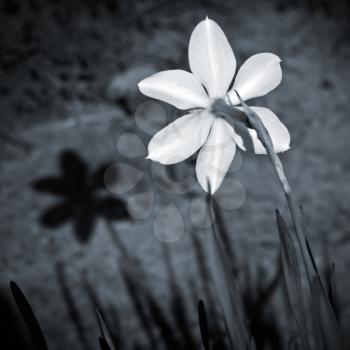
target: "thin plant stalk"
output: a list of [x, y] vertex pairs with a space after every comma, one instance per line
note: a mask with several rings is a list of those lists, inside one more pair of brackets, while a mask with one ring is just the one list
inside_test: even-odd
[[236, 93], [241, 103], [246, 116], [250, 124], [255, 130], [259, 138], [266, 150], [271, 161], [284, 193], [290, 210], [292, 221], [300, 249], [301, 254], [305, 267], [308, 282], [310, 289], [312, 284], [311, 281], [315, 274], [308, 253], [307, 243], [304, 235], [300, 213], [292, 195], [292, 191], [284, 171], [282, 163], [279, 157], [274, 150], [271, 138], [268, 132], [258, 116], [241, 98], [237, 92]]
[[[274, 150], [270, 136], [259, 117], [240, 97], [237, 93], [248, 121], [251, 126], [255, 129], [260, 140], [267, 151], [282, 187], [288, 203], [295, 232], [300, 250], [300, 254], [303, 261], [308, 283], [310, 296], [314, 301], [316, 295], [317, 296], [326, 316], [320, 318], [326, 320], [325, 324], [321, 324], [323, 331], [331, 329], [323, 339], [327, 345], [326, 349], [331, 349], [335, 348], [342, 349], [342, 338], [338, 323], [333, 309], [328, 297], [320, 275], [314, 261], [306, 235], [303, 229], [302, 214], [296, 204], [292, 195], [292, 191], [284, 172], [282, 163]], [[322, 309], [317, 307], [316, 310]]]

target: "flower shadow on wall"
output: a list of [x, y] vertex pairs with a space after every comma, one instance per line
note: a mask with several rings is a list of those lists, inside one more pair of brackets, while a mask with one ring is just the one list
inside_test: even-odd
[[[47, 176], [35, 181], [32, 185], [36, 191], [51, 194], [58, 198], [58, 202], [44, 211], [40, 217], [40, 221], [43, 226], [50, 228], [56, 228], [70, 221], [73, 223], [74, 232], [77, 239], [80, 243], [86, 243], [91, 238], [97, 219], [102, 218], [108, 221], [128, 219], [129, 215], [123, 200], [115, 196], [104, 195], [105, 189], [103, 182], [103, 175], [107, 167], [103, 165], [99, 167], [94, 171], [90, 173], [87, 165], [84, 160], [80, 158], [78, 154], [71, 150], [66, 150], [60, 156], [60, 160], [61, 176]], [[115, 180], [118, 174], [114, 172]]]

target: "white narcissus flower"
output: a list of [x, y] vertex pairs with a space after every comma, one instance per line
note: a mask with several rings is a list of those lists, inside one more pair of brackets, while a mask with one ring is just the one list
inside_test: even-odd
[[[220, 186], [226, 174], [235, 155], [236, 145], [243, 150], [247, 148], [244, 144], [243, 139], [236, 130], [222, 118], [212, 113], [211, 105], [220, 98], [228, 104], [239, 105], [239, 100], [235, 91], [245, 100], [265, 95], [280, 84], [282, 77], [279, 57], [271, 53], [262, 53], [251, 56], [242, 66], [237, 73], [232, 89], [228, 90], [236, 71], [236, 60], [231, 47], [224, 33], [216, 22], [207, 18], [197, 25], [191, 36], [189, 44], [189, 63], [192, 73], [181, 70], [168, 70], [157, 73], [141, 81], [138, 85], [141, 92], [150, 97], [169, 103], [182, 110], [190, 110], [189, 113], [179, 118], [157, 133], [151, 140], [148, 147], [149, 154], [147, 158], [163, 164], [173, 164], [184, 160], [200, 149], [197, 160], [196, 169], [197, 178], [204, 190], [213, 194]], [[251, 107], [259, 116], [270, 136], [276, 152], [283, 152], [289, 149], [290, 137], [288, 130], [271, 110], [261, 107]], [[266, 150], [258, 138], [255, 130], [248, 129], [252, 145], [256, 154], [266, 154]]]

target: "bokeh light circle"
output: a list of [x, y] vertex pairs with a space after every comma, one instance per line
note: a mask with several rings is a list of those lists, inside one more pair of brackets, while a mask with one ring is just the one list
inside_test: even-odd
[[157, 132], [166, 126], [167, 122], [166, 113], [163, 107], [158, 102], [148, 101], [143, 103], [138, 106], [135, 112], [135, 122], [137, 126], [141, 131], [150, 136], [154, 136], [156, 132]]
[[141, 171], [130, 165], [125, 163], [115, 163], [108, 167], [104, 174], [104, 183], [107, 189], [113, 193], [117, 195], [122, 195], [127, 193], [137, 186], [138, 183], [140, 182], [144, 175]]
[[246, 197], [246, 192], [244, 187], [240, 181], [231, 178], [227, 178], [215, 194], [214, 197], [221, 208], [228, 210], [233, 210], [238, 208], [243, 205]]
[[168, 205], [161, 209], [161, 210], [156, 217], [153, 223], [153, 232], [157, 239], [163, 242], [168, 243], [173, 243], [179, 240], [183, 235], [185, 231], [185, 224], [182, 215], [177, 207], [173, 203], [169, 203]]

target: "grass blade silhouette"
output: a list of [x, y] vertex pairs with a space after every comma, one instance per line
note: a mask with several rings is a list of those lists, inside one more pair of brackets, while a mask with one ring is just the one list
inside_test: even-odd
[[[308, 257], [312, 263], [312, 266], [314, 270], [314, 277], [312, 281], [311, 292], [314, 304], [315, 302], [314, 298], [317, 296], [320, 299], [317, 308], [321, 306], [322, 310], [315, 310], [313, 317], [319, 320], [318, 315], [321, 311], [323, 319], [319, 327], [327, 349], [332, 349], [331, 346], [342, 345], [343, 339], [338, 322], [334, 291], [334, 272], [327, 284], [325, 285], [316, 263], [310, 242], [307, 235], [304, 220], [304, 211], [302, 206], [299, 206], [299, 211], [304, 234]], [[330, 295], [329, 288], [330, 288], [334, 296]], [[319, 286], [315, 286], [317, 282]], [[338, 348], [342, 350], [342, 347]], [[313, 303], [314, 308], [316, 307]], [[326, 339], [325, 337], [330, 337]]]
[[201, 300], [199, 300], [198, 305], [198, 318], [202, 343], [205, 350], [210, 350], [210, 339], [206, 312], [204, 302]]
[[101, 315], [97, 307], [96, 310], [96, 315], [99, 326], [101, 336], [100, 341], [101, 348], [104, 350], [105, 349], [112, 350], [116, 350], [116, 349], [113, 343], [112, 338], [108, 330], [108, 328]]
[[249, 350], [257, 350], [256, 344], [254, 339], [252, 336], [250, 339]]
[[336, 291], [335, 272], [335, 264], [333, 263], [332, 262], [328, 269], [326, 279], [327, 279], [328, 293], [328, 297], [329, 299], [336, 318], [339, 324], [338, 304], [337, 301]]
[[38, 321], [27, 299], [19, 287], [15, 282], [11, 281], [10, 286], [11, 292], [16, 304], [19, 311], [27, 327], [31, 337], [33, 345], [34, 345], [36, 350], [49, 350], [42, 331]]
[[304, 350], [305, 349], [311, 349], [311, 347], [308, 338], [307, 329], [307, 325], [302, 283], [302, 279], [300, 267], [302, 263], [299, 258], [291, 235], [283, 218], [278, 210], [276, 210], [277, 223], [281, 244], [281, 258], [284, 278], [289, 300], [300, 335]]
[[327, 298], [324, 298], [322, 287], [317, 277], [315, 277], [312, 284], [313, 313], [315, 314], [315, 319], [317, 320], [319, 328], [321, 332], [325, 350], [332, 350], [336, 349], [339, 350], [344, 349], [342, 339], [336, 320], [334, 320], [334, 315], [329, 314], [329, 302]]
[[[334, 291], [334, 271], [332, 276], [327, 286], [325, 286], [315, 260], [311, 245], [305, 232], [304, 215], [303, 207], [300, 205], [299, 209], [304, 231], [305, 239], [307, 250], [308, 255], [312, 263], [313, 268], [315, 273], [312, 283], [312, 293], [315, 293], [316, 288], [320, 294], [319, 297], [323, 300], [319, 301], [322, 306], [323, 317], [327, 318], [324, 321], [328, 323], [327, 330], [327, 334], [333, 339], [332, 342], [334, 342], [337, 337], [337, 343], [342, 344], [342, 337], [338, 322]], [[319, 285], [319, 287], [315, 288], [315, 280]], [[328, 290], [326, 290], [330, 288], [333, 295], [333, 297]], [[330, 330], [332, 330], [332, 334], [330, 334]]]

